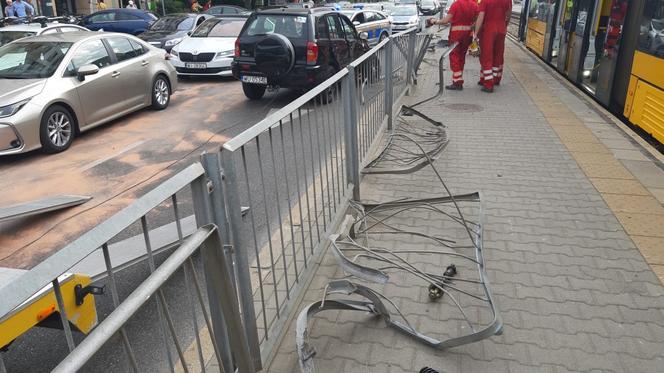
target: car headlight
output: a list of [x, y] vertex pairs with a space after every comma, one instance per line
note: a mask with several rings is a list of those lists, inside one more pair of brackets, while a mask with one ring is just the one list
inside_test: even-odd
[[30, 99], [26, 99], [16, 103], [2, 107], [0, 107], [0, 118], [3, 118], [8, 117], [13, 115], [21, 109], [29, 100]]
[[217, 58], [230, 57], [234, 55], [234, 50], [224, 50], [226, 51], [222, 51], [216, 54], [215, 58]]
[[180, 38], [176, 38], [169, 40], [168, 39], [165, 43], [165, 47], [175, 46], [181, 42], [183, 38], [181, 36]]

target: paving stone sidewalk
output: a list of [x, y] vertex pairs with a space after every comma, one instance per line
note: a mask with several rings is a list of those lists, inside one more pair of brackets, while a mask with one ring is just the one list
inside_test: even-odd
[[[485, 249], [488, 276], [504, 323], [504, 333], [483, 341], [443, 351], [435, 350], [388, 328], [368, 315], [343, 312], [320, 313], [310, 324], [310, 343], [318, 350], [315, 359], [318, 372], [417, 372], [425, 365], [443, 372], [664, 372], [664, 288], [623, 226], [567, 147], [560, 140], [565, 138], [553, 127], [524, 84], [529, 72], [545, 81], [574, 113], [600, 123], [591, 110], [520, 48], [508, 41], [505, 79], [493, 95], [483, 94], [475, 84], [479, 71], [478, 61], [470, 58], [465, 72], [466, 82], [465, 91], [446, 93], [444, 97], [419, 107], [421, 111], [445, 122], [451, 143], [434, 164], [454, 193], [481, 191], [486, 204]], [[365, 177], [362, 184], [363, 200], [386, 201], [404, 197], [423, 197], [445, 194], [430, 167], [408, 175], [373, 175]], [[433, 332], [446, 319], [427, 305], [425, 289], [403, 283], [390, 293], [417, 328]], [[320, 299], [327, 280], [345, 277], [328, 250], [298, 310], [306, 304]], [[416, 103], [437, 91], [437, 55], [427, 53], [417, 88], [409, 99]], [[294, 372], [298, 371], [292, 322], [277, 354], [267, 372]], [[610, 126], [597, 130], [618, 131]]]

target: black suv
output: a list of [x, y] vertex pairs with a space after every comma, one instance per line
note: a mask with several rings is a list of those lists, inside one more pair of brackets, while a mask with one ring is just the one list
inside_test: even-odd
[[232, 68], [234, 77], [242, 81], [244, 94], [250, 99], [256, 100], [262, 98], [268, 85], [297, 89], [308, 90], [330, 77], [370, 49], [365, 35], [360, 35], [347, 17], [329, 8], [299, 9], [286, 8], [260, 10], [252, 14], [245, 24], [235, 45], [235, 56]]

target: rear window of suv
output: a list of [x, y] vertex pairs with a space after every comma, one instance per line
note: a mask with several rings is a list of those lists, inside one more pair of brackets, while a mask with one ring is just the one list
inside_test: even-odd
[[251, 36], [259, 36], [274, 33], [281, 34], [289, 38], [307, 38], [307, 17], [298, 15], [282, 15], [260, 14], [249, 20], [249, 24], [247, 28], [246, 35]]

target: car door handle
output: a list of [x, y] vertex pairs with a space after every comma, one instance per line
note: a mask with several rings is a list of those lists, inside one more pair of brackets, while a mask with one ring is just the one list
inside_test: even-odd
[[111, 76], [115, 78], [116, 77], [120, 76], [120, 73], [116, 71], [114, 71]]
[[149, 61], [142, 61], [141, 66], [147, 66], [149, 63]]

